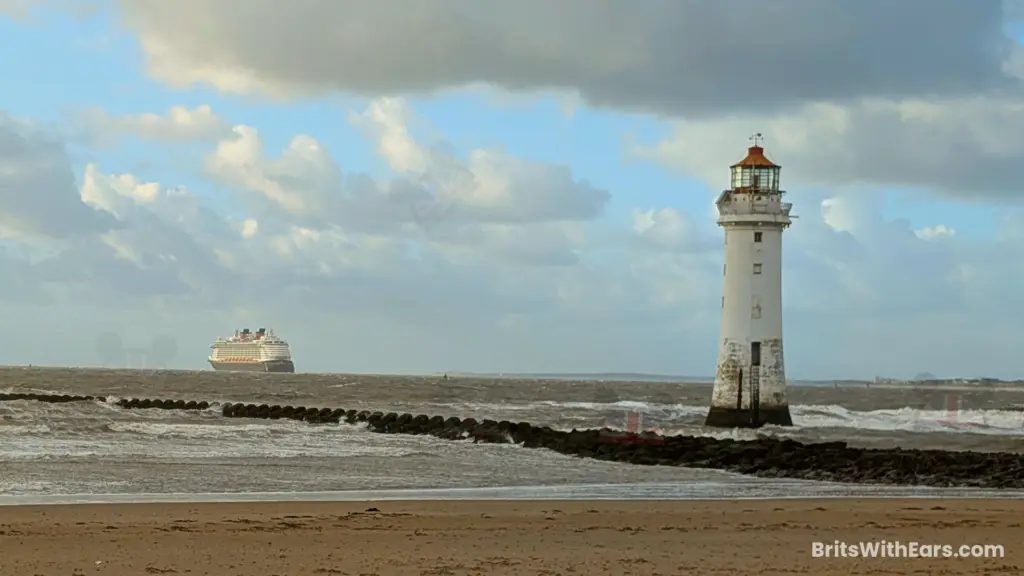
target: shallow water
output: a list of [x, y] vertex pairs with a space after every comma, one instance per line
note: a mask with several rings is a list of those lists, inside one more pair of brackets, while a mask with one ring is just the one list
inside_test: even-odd
[[[144, 495], [203, 494], [212, 499], [249, 494], [248, 498], [282, 498], [281, 494], [321, 494], [324, 499], [351, 498], [351, 494], [421, 498], [505, 498], [528, 497], [683, 498], [941, 494], [985, 496], [991, 493], [956, 490], [856, 487], [797, 481], [747, 478], [721, 472], [670, 467], [645, 467], [577, 458], [514, 446], [447, 442], [430, 437], [374, 434], [352, 425], [312, 425], [298, 422], [224, 419], [216, 408], [202, 412], [119, 409], [109, 401], [56, 404], [21, 401], [0, 403], [0, 503], [34, 501], [86, 494], [111, 494], [130, 499]], [[334, 407], [528, 421], [557, 428], [624, 427], [628, 413], [641, 413], [644, 425], [667, 432], [741, 438], [770, 433], [804, 441], [845, 440], [858, 445], [1016, 451], [1024, 448], [1024, 413], [1000, 409], [1021, 402], [1024, 394], [1014, 391], [952, 391], [849, 388], [790, 388], [794, 427], [745, 431], [706, 429], [702, 423], [711, 389], [707, 384], [532, 381], [302, 374], [287, 375], [12, 368], [0, 370], [5, 391], [62, 393]]]

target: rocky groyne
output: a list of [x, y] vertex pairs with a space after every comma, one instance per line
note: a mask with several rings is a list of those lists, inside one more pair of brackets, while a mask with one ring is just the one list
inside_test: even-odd
[[[761, 477], [802, 479], [842, 483], [1024, 489], [1024, 454], [1009, 452], [986, 452], [858, 448], [839, 442], [805, 444], [793, 440], [764, 436], [754, 440], [717, 439], [703, 436], [669, 436], [628, 434], [610, 429], [565, 431], [523, 422], [484, 420], [446, 416], [318, 407], [190, 401], [175, 399], [118, 399], [114, 403], [124, 409], [202, 410], [217, 409], [225, 418], [236, 418], [303, 421], [312, 425], [360, 425], [376, 433], [426, 435], [446, 440], [485, 443], [515, 443], [527, 448], [543, 448], [566, 455], [641, 465], [660, 465], [715, 469]], [[101, 396], [25, 394], [0, 394], [0, 401], [83, 402], [108, 400]]]

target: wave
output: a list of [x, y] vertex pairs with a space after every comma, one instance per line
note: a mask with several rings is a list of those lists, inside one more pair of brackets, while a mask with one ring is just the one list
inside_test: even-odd
[[189, 439], [266, 438], [276, 435], [283, 435], [293, 432], [302, 432], [298, 428], [303, 423], [295, 422], [284, 422], [285, 426], [281, 426], [266, 424], [218, 424], [184, 423], [126, 422], [112, 422], [104, 425], [104, 430], [115, 433], [125, 433], [146, 436]]
[[[348, 425], [316, 426], [285, 420], [273, 422], [226, 420], [220, 416], [220, 403], [202, 411], [154, 410], [126, 410], [116, 405], [117, 398], [109, 396], [105, 402], [53, 404], [26, 401], [0, 402], [0, 436], [87, 435], [99, 432], [174, 438], [263, 438], [292, 434], [320, 434], [326, 430], [343, 430], [356, 428]], [[563, 428], [607, 427], [623, 429], [631, 414], [641, 414], [645, 428], [657, 428], [666, 433], [702, 434], [718, 437], [743, 437], [744, 431], [707, 429], [702, 425], [708, 409], [703, 405], [662, 403], [650, 401], [620, 400], [612, 402], [543, 401], [506, 403], [438, 402], [416, 405], [417, 410], [431, 413], [523, 421]], [[756, 432], [799, 437], [801, 431], [827, 430], [846, 431], [853, 437], [859, 431], [902, 433], [974, 434], [1024, 437], [1024, 412], [1000, 410], [931, 410], [907, 408], [858, 411], [837, 405], [794, 405], [790, 408], [794, 423], [793, 428], [765, 427]], [[389, 408], [398, 411], [414, 408], [396, 405]]]
[[224, 419], [217, 409], [200, 411], [160, 410], [126, 410], [112, 404], [116, 399], [103, 402], [55, 404], [23, 401], [0, 403], [0, 461], [51, 460], [84, 458], [228, 459], [249, 458], [402, 458], [440, 452], [431, 438], [424, 437], [403, 438], [377, 434], [355, 425], [314, 425], [289, 420], [269, 421]]
[[[794, 405], [789, 408], [795, 425], [791, 428], [770, 426], [761, 429], [757, 433], [783, 433], [789, 435], [802, 430], [822, 430], [826, 429], [860, 431], [915, 433], [964, 433], [1009, 436], [1024, 436], [1024, 412], [1001, 410], [933, 410], [910, 408], [858, 411], [837, 405]], [[705, 406], [636, 401], [596, 402], [560, 402], [544, 401], [514, 405], [485, 403], [452, 404], [458, 411], [481, 414], [493, 418], [505, 418], [518, 417], [532, 411], [565, 427], [589, 421], [591, 426], [602, 425], [615, 429], [624, 429], [628, 416], [641, 413], [645, 427], [670, 432], [726, 437], [745, 436], [746, 432], [722, 431], [704, 428], [703, 423], [709, 409]]]
[[841, 406], [827, 405], [823, 406], [793, 406], [793, 418], [803, 428], [841, 428], [882, 431], [959, 433], [964, 432], [981, 434], [1024, 435], [1024, 412], [1000, 410], [928, 410], [909, 408], [874, 410], [870, 411], [853, 411]]
[[0, 447], [0, 461], [62, 460], [79, 458], [167, 460], [214, 460], [322, 458], [406, 458], [431, 453], [444, 452], [432, 443], [372, 434], [366, 431], [345, 434], [321, 430], [287, 434], [233, 430], [231, 426], [199, 427], [184, 425], [170, 428], [156, 427], [142, 427], [115, 432], [89, 439], [54, 436], [7, 439]]

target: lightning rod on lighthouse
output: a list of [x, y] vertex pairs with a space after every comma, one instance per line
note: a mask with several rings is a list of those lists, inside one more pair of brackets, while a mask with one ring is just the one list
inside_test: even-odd
[[716, 203], [719, 216], [717, 222], [725, 231], [725, 256], [719, 351], [711, 405], [706, 421], [708, 427], [758, 427], [768, 424], [786, 426], [792, 425], [787, 397], [783, 345], [782, 306], [782, 232], [791, 225], [791, 204], [781, 201], [785, 192], [780, 189], [780, 167], [767, 158], [761, 145], [762, 135], [758, 133], [750, 137], [753, 143], [744, 159], [731, 167], [731, 181], [729, 189], [722, 192]]

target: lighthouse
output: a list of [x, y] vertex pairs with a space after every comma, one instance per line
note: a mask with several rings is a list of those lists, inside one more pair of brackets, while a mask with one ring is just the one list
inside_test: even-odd
[[719, 350], [711, 405], [706, 421], [708, 427], [758, 427], [768, 424], [786, 426], [792, 425], [787, 399], [783, 344], [782, 303], [782, 233], [791, 223], [791, 203], [782, 202], [784, 193], [780, 188], [780, 167], [768, 159], [761, 144], [762, 137], [760, 133], [753, 135], [745, 158], [732, 166], [730, 188], [721, 193], [716, 202], [719, 216], [717, 222], [725, 231], [725, 255]]

